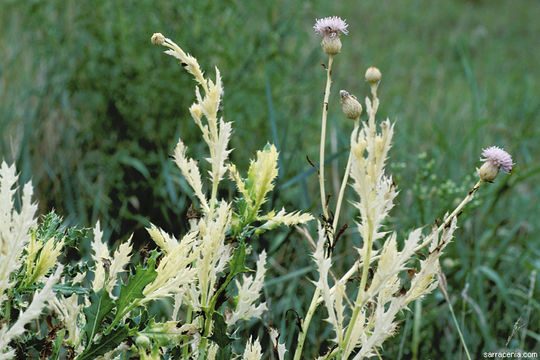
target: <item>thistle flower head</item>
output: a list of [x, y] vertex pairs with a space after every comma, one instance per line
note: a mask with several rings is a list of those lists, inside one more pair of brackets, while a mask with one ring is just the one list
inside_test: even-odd
[[503, 149], [496, 146], [492, 146], [483, 150], [482, 155], [481, 161], [490, 163], [496, 166], [506, 173], [510, 172], [514, 164], [511, 155]]
[[315, 32], [323, 37], [321, 43], [324, 52], [331, 56], [338, 54], [340, 52], [342, 45], [339, 35], [340, 35], [340, 32], [347, 35], [348, 31], [347, 29], [348, 25], [345, 21], [340, 18], [336, 16], [317, 19], [314, 28]]
[[477, 172], [481, 180], [489, 182], [493, 181], [496, 177], [500, 169], [506, 173], [510, 172], [514, 164], [512, 160], [511, 155], [509, 154], [501, 148], [493, 146], [483, 150], [482, 155], [483, 156], [480, 160], [484, 163]]
[[333, 37], [339, 36], [339, 33], [348, 34], [348, 29], [347, 31], [348, 24], [344, 20], [336, 16], [329, 17], [318, 19], [316, 19], [316, 22], [313, 28], [317, 34], [324, 37], [328, 36]]

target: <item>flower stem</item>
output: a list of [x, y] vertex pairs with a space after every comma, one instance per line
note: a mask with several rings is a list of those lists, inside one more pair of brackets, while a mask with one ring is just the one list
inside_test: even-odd
[[420, 339], [420, 331], [422, 316], [422, 306], [421, 299], [415, 300], [415, 306], [413, 318], [412, 351], [412, 360], [418, 360], [418, 351]]
[[457, 216], [461, 211], [464, 207], [467, 204], [472, 200], [475, 194], [484, 181], [480, 179], [471, 190], [470, 190], [468, 194], [462, 201], [437, 229], [433, 231], [430, 235], [426, 237], [422, 243], [415, 248], [415, 252], [420, 250], [431, 242], [437, 234], [446, 227], [452, 222], [453, 218]]
[[324, 180], [324, 164], [325, 148], [326, 126], [328, 110], [328, 104], [330, 92], [331, 84], [331, 76], [333, 61], [333, 55], [329, 55], [329, 61], [327, 69], [327, 79], [324, 97], [322, 117], [320, 148], [319, 178], [320, 189], [321, 199], [322, 208], [324, 217], [328, 219], [328, 211], [326, 201], [325, 187]]
[[[367, 279], [370, 266], [373, 241], [376, 231], [372, 217], [367, 212], [366, 215], [362, 220], [365, 226], [367, 226], [367, 239], [364, 238], [362, 275], [360, 285], [352, 314], [349, 323], [343, 343], [341, 344], [341, 351], [347, 352], [343, 355], [347, 357], [349, 352], [354, 348], [354, 343], [348, 351], [351, 334], [359, 314], [361, 310], [367, 301], [366, 292]], [[376, 130], [375, 117], [378, 108], [377, 85], [372, 85], [371, 88], [372, 96], [373, 100], [371, 104], [371, 108], [367, 108], [369, 117], [368, 122], [369, 136], [371, 140], [367, 142], [370, 144], [369, 154], [374, 154], [374, 143]], [[370, 161], [369, 166], [373, 167], [375, 160]], [[362, 199], [362, 201], [369, 201], [366, 199]]]
[[[328, 110], [328, 106], [331, 84], [331, 76], [333, 61], [333, 55], [329, 55], [329, 60], [327, 70], [327, 79], [323, 103], [320, 148], [319, 177], [320, 192], [322, 209], [324, 217], [328, 219], [328, 211], [326, 201], [324, 178], [325, 148], [326, 126]], [[302, 328], [298, 337], [298, 343], [293, 360], [300, 360], [308, 329], [314, 313], [319, 303], [320, 289], [316, 287], [311, 303], [305, 318], [302, 323]]]
[[206, 359], [206, 355], [208, 342], [208, 337], [210, 333], [211, 324], [212, 324], [211, 316], [210, 312], [206, 312], [205, 320], [204, 321], [203, 330], [199, 344], [199, 353], [198, 360], [202, 360]]
[[319, 287], [316, 287], [311, 303], [305, 318], [302, 323], [302, 328], [299, 334], [298, 339], [298, 344], [294, 356], [293, 360], [300, 360], [303, 349], [304, 344], [307, 334], [311, 320], [317, 307], [319, 303], [320, 290]]
[[[192, 319], [192, 310], [191, 306], [189, 306], [187, 311], [186, 318], [186, 324], [190, 324]], [[182, 347], [183, 358], [187, 359], [189, 354], [189, 346], [186, 344], [185, 343]], [[188, 341], [189, 339], [189, 337], [185, 337], [185, 340]]]
[[371, 253], [373, 240], [373, 227], [372, 222], [368, 217], [368, 233], [369, 235], [364, 247], [364, 257], [361, 281], [356, 300], [355, 305], [347, 330], [342, 346], [343, 352], [348, 345], [354, 326], [360, 311], [364, 305], [367, 299], [365, 298], [367, 279], [369, 270]]
[[[326, 219], [328, 218], [328, 211], [326, 201], [324, 178], [325, 148], [326, 126], [328, 110], [328, 106], [331, 84], [331, 76], [333, 61], [333, 55], [329, 55], [329, 60], [327, 68], [327, 79], [323, 103], [320, 148], [319, 177], [320, 192], [321, 198], [321, 203], [323, 214]], [[293, 360], [300, 360], [308, 329], [314, 313], [319, 303], [320, 289], [316, 287], [311, 303], [305, 318], [302, 323], [302, 328], [298, 337], [298, 343]]]
[[218, 186], [218, 182], [217, 179], [213, 181], [212, 188], [210, 204], [210, 215], [213, 215], [216, 203]]
[[352, 145], [353, 141], [356, 137], [359, 127], [359, 118], [354, 120], [354, 127], [353, 131], [351, 135], [351, 148], [349, 152], [348, 162], [347, 163], [345, 172], [343, 178], [336, 206], [334, 219], [333, 224], [333, 231], [336, 232], [339, 219], [340, 211], [345, 190], [348, 180], [350, 172], [352, 161]]

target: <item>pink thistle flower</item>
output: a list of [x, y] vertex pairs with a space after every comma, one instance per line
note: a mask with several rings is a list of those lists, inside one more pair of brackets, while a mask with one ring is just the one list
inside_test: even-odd
[[313, 28], [317, 34], [324, 37], [328, 36], [333, 37], [339, 36], [339, 33], [348, 34], [348, 30], [347, 29], [348, 25], [344, 20], [336, 16], [329, 17], [318, 19], [316, 19], [316, 22]]
[[479, 160], [490, 163], [491, 165], [495, 166], [503, 171], [503, 172], [508, 173], [510, 172], [514, 164], [511, 155], [502, 149], [496, 146], [492, 146], [483, 150], [482, 155], [484, 157]]

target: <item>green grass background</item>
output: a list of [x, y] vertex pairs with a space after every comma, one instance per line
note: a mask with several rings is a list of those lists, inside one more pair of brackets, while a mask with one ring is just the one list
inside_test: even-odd
[[[473, 358], [481, 358], [483, 351], [515, 350], [540, 351], [540, 295], [539, 179], [540, 48], [540, 2], [533, 0], [507, 1], [343, 1], [338, 3], [285, 0], [271, 2], [190, 0], [184, 1], [0, 1], [0, 156], [9, 161], [15, 160], [24, 180], [32, 179], [41, 213], [54, 208], [71, 224], [93, 225], [99, 218], [111, 243], [125, 240], [133, 233], [138, 247], [149, 243], [143, 227], [150, 221], [179, 236], [186, 230], [185, 212], [193, 199], [187, 185], [167, 155], [182, 136], [194, 158], [205, 158], [205, 149], [187, 110], [193, 99], [194, 83], [178, 64], [149, 43], [151, 33], [161, 31], [195, 56], [210, 75], [217, 65], [223, 74], [225, 89], [223, 115], [234, 122], [233, 159], [244, 172], [256, 150], [273, 141], [280, 151], [280, 173], [271, 205], [319, 212], [317, 179], [305, 156], [317, 161], [321, 106], [325, 77], [321, 64], [327, 61], [312, 30], [315, 18], [338, 14], [348, 20], [350, 34], [344, 37], [342, 53], [335, 58], [333, 94], [330, 99], [328, 189], [334, 194], [345, 163], [351, 123], [340, 114], [338, 90], [344, 88], [361, 98], [369, 93], [362, 76], [369, 65], [377, 65], [382, 71], [380, 119], [388, 117], [397, 124], [390, 168], [401, 191], [389, 225], [403, 235], [413, 228], [430, 224], [457, 203], [473, 184], [481, 149], [494, 144], [506, 148], [514, 157], [515, 171], [482, 188], [475, 202], [463, 213], [455, 241], [449, 246], [442, 262], [452, 303]], [[252, 246], [270, 251], [271, 258], [265, 295], [270, 308], [262, 323], [280, 328], [290, 350], [294, 350], [296, 333], [294, 310], [301, 316], [306, 311], [313, 291], [309, 244], [296, 233], [280, 231], [260, 238]], [[402, 316], [400, 332], [386, 343], [381, 356], [390, 359], [461, 359], [465, 356], [442, 294], [437, 290]], [[342, 215], [351, 225], [337, 253], [334, 272], [341, 273], [351, 263], [360, 240], [353, 226], [351, 205]], [[320, 308], [309, 333], [306, 359], [330, 348], [331, 331]], [[237, 335], [244, 341], [250, 333], [267, 337], [261, 323], [249, 322]], [[232, 187], [222, 189], [222, 196], [231, 196]], [[351, 192], [346, 198], [356, 200]]]

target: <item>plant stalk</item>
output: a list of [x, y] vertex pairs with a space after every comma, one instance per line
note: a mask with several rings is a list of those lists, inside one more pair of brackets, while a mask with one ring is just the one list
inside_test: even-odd
[[[189, 359], [189, 346], [186, 344], [182, 346], [182, 350], [183, 358], [187, 359], [188, 357]], [[189, 306], [187, 311], [186, 318], [186, 324], [190, 324], [192, 319], [192, 310], [191, 306]], [[189, 340], [189, 337], [186, 337], [186, 340]]]
[[[323, 103], [320, 148], [319, 175], [319, 179], [321, 202], [323, 214], [325, 219], [328, 219], [328, 211], [326, 201], [324, 178], [324, 170], [326, 127], [328, 111], [328, 104], [331, 86], [331, 76], [333, 61], [333, 55], [329, 55], [329, 60], [327, 69], [327, 78]], [[294, 356], [294, 360], [300, 360], [304, 344], [311, 320], [316, 309], [319, 303], [320, 289], [316, 287], [311, 303], [305, 318], [302, 324], [302, 328], [298, 337], [298, 344]]]
[[319, 303], [320, 289], [316, 287], [311, 303], [305, 318], [302, 323], [302, 328], [299, 334], [298, 339], [298, 344], [294, 356], [293, 360], [300, 360], [303, 349], [304, 344], [307, 334], [311, 320], [317, 307]]
[[337, 201], [334, 218], [333, 224], [332, 229], [333, 227], [334, 234], [337, 230], [337, 227], [343, 198], [346, 186], [347, 186], [349, 176], [352, 162], [352, 147], [353, 141], [356, 137], [359, 127], [359, 118], [354, 120], [354, 127], [353, 131], [351, 135], [351, 148], [349, 152], [348, 162], [347, 163], [340, 190]]
[[328, 112], [328, 104], [330, 92], [331, 84], [331, 76], [333, 61], [333, 55], [329, 55], [329, 61], [327, 69], [327, 79], [325, 91], [323, 104], [321, 133], [320, 148], [319, 176], [320, 191], [322, 208], [324, 217], [328, 219], [328, 211], [326, 201], [325, 187], [324, 180], [324, 166], [326, 127], [327, 118]]
[[461, 211], [464, 207], [467, 204], [472, 200], [479, 187], [483, 184], [483, 180], [480, 179], [475, 185], [469, 192], [468, 194], [462, 201], [446, 219], [439, 227], [428, 236], [425, 239], [422, 243], [415, 248], [415, 252], [420, 250], [427, 245], [433, 240], [434, 236], [438, 234], [446, 227], [452, 222], [453, 218], [457, 216]]
[[365, 294], [366, 296], [366, 288], [368, 274], [369, 270], [371, 253], [373, 240], [373, 228], [372, 221], [368, 218], [369, 236], [365, 245], [363, 267], [361, 281], [356, 300], [355, 305], [343, 343], [343, 347], [342, 350], [345, 350], [345, 348], [349, 343], [353, 328], [356, 321], [358, 317], [360, 311], [366, 301]]

